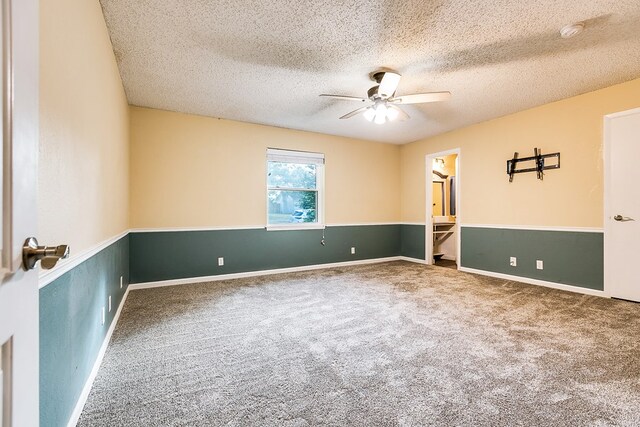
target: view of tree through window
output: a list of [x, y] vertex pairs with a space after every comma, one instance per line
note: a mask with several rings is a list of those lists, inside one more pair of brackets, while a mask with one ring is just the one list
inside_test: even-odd
[[318, 199], [317, 178], [317, 164], [306, 164], [268, 161], [268, 224], [311, 223], [317, 222], [317, 203]]

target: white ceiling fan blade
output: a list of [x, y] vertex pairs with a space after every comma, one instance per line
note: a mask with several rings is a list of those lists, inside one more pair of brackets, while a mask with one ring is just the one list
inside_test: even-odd
[[378, 90], [378, 94], [383, 98], [389, 98], [393, 96], [398, 86], [400, 81], [401, 75], [393, 72], [385, 72], [380, 83]]
[[365, 112], [369, 107], [362, 107], [358, 109], [357, 109], [346, 114], [339, 118], [342, 119], [348, 119], [361, 113]]
[[369, 100], [367, 99], [356, 97], [339, 95], [323, 94], [320, 95], [320, 97], [324, 97], [329, 98], [342, 100], [351, 101], [365, 102]]
[[400, 108], [394, 105], [388, 103], [387, 108], [388, 108], [398, 112], [397, 113], [398, 120], [403, 121], [407, 120], [411, 117], [410, 116]]
[[451, 99], [451, 93], [447, 91], [443, 92], [436, 92], [417, 94], [407, 95], [394, 98], [388, 101], [398, 104], [414, 104], [436, 102], [445, 101]]

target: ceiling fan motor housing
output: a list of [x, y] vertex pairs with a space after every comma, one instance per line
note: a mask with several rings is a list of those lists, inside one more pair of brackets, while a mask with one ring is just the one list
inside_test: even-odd
[[380, 84], [385, 74], [385, 71], [377, 71], [379, 72], [375, 72], [370, 75], [371, 79], [377, 83]]
[[380, 97], [378, 93], [379, 85], [378, 85], [371, 87], [367, 92], [368, 98], [372, 100], [374, 100]]

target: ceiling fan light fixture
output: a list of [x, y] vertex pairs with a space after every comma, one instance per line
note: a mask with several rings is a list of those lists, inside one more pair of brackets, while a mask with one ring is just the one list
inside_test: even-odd
[[566, 39], [574, 37], [579, 34], [584, 30], [585, 26], [586, 25], [582, 22], [577, 22], [579, 23], [576, 23], [564, 26], [560, 31], [560, 34], [562, 38]]
[[382, 114], [376, 113], [374, 121], [374, 123], [379, 124], [384, 124], [386, 121], [386, 114]]
[[386, 122], [387, 114], [388, 109], [384, 103], [380, 103], [376, 105], [375, 110], [375, 115], [374, 122], [377, 124], [383, 124]]
[[367, 98], [360, 98], [355, 96], [345, 95], [320, 94], [321, 97], [348, 101], [367, 102], [373, 103], [366, 106], [361, 107], [339, 117], [340, 120], [352, 118], [358, 115], [363, 115], [367, 121], [382, 125], [388, 121], [400, 120], [405, 121], [411, 118], [403, 109], [399, 108], [400, 105], [418, 104], [445, 101], [451, 97], [451, 92], [436, 92], [418, 93], [400, 96], [396, 96], [396, 90], [401, 78], [400, 74], [390, 71], [379, 71], [370, 75], [371, 79], [375, 81], [379, 85], [374, 86], [367, 91]]
[[386, 116], [389, 121], [393, 121], [397, 119], [399, 115], [399, 111], [394, 108], [387, 108], [386, 112]]
[[370, 122], [372, 122], [374, 119], [376, 115], [376, 113], [373, 107], [368, 107], [363, 114], [364, 118]]

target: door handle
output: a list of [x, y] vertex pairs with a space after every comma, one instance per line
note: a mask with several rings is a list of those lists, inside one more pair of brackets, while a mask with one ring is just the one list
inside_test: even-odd
[[617, 214], [619, 215], [616, 215], [612, 218], [616, 221], [623, 222], [631, 221], [635, 221], [634, 219], [629, 217], [625, 217], [621, 215]]
[[59, 259], [64, 259], [68, 258], [70, 250], [68, 245], [50, 246], [52, 247], [43, 246], [39, 246], [36, 238], [30, 237], [25, 242], [23, 246], [23, 269], [26, 271], [34, 269], [37, 262], [41, 261], [42, 268], [46, 269], [50, 269], [55, 266]]

